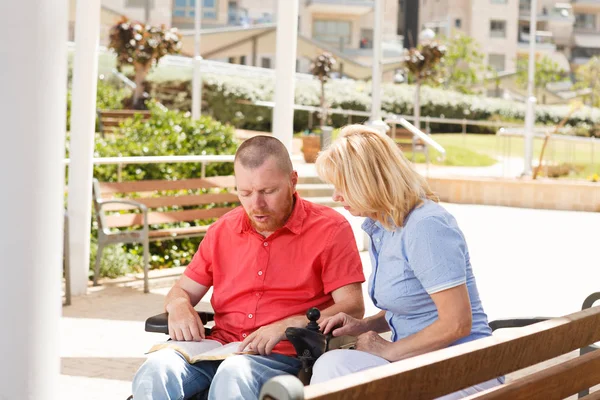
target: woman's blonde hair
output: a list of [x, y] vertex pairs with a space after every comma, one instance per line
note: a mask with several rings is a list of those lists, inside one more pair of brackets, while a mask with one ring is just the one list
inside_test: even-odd
[[334, 185], [343, 195], [345, 200], [350, 207], [378, 221], [388, 230], [403, 226], [407, 215], [426, 198], [437, 202], [438, 199], [430, 189], [425, 179], [415, 171], [395, 142], [389, 137], [372, 128], [356, 124], [342, 128], [337, 139], [325, 150], [319, 154], [316, 163], [317, 174], [324, 180]]

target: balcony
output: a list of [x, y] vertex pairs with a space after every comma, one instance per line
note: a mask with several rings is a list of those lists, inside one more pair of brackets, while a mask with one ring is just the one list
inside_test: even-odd
[[[553, 36], [552, 32], [546, 31], [542, 31], [538, 30], [536, 33], [536, 51], [552, 52], [556, 51], [556, 44], [554, 43]], [[529, 49], [530, 33], [520, 32], [519, 35], [518, 49], [521, 51]]]
[[309, 0], [307, 3], [307, 8], [310, 12], [315, 13], [335, 14], [354, 15], [363, 15], [369, 13], [373, 8], [374, 4], [373, 0]]

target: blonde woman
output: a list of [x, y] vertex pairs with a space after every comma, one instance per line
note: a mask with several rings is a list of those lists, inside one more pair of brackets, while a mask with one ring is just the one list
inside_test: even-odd
[[[320, 177], [335, 186], [333, 198], [353, 215], [367, 217], [361, 228], [371, 237], [370, 252], [373, 270], [369, 282], [369, 294], [374, 304], [383, 311], [364, 319], [357, 319], [343, 313], [324, 319], [321, 325], [324, 334], [333, 331], [334, 336], [349, 335], [358, 337], [355, 350], [335, 350], [324, 354], [314, 365], [312, 383], [317, 383], [339, 376], [390, 363], [439, 349], [489, 336], [491, 332], [478, 292], [465, 239], [453, 216], [440, 206], [425, 180], [411, 166], [398, 147], [389, 137], [363, 125], [351, 125], [342, 129], [337, 140], [317, 158], [316, 167]], [[443, 397], [444, 400], [460, 398], [502, 383], [504, 379], [500, 377]], [[391, 342], [378, 335], [391, 330]]]

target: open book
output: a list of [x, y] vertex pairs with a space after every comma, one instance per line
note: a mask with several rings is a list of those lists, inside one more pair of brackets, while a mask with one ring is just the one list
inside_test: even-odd
[[179, 353], [191, 364], [201, 361], [214, 361], [223, 360], [228, 357], [243, 354], [258, 354], [252, 351], [237, 352], [241, 342], [234, 342], [223, 345], [216, 340], [206, 339], [199, 342], [191, 341], [174, 341], [172, 340], [157, 344], [150, 349], [147, 354], [166, 348], [171, 348]]

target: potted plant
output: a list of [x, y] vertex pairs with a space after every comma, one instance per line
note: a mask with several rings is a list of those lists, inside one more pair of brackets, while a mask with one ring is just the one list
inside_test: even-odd
[[311, 74], [319, 79], [321, 88], [320, 95], [320, 134], [316, 136], [315, 132], [303, 136], [303, 150], [304, 158], [307, 163], [314, 163], [319, 151], [328, 145], [331, 139], [331, 135], [333, 128], [327, 124], [328, 113], [327, 112], [327, 106], [325, 94], [325, 83], [330, 79], [332, 70], [336, 62], [333, 56], [327, 52], [323, 52], [312, 61], [311, 66]]

